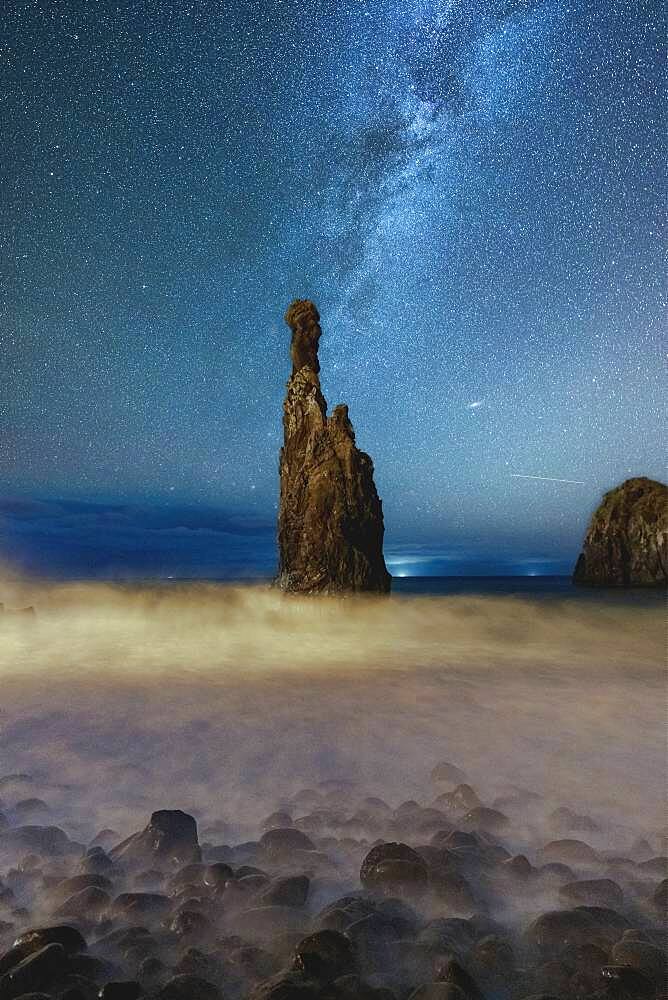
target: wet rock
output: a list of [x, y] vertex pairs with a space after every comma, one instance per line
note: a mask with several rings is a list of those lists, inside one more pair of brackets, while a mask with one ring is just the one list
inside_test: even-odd
[[96, 920], [110, 906], [110, 897], [108, 893], [95, 886], [90, 886], [80, 890], [69, 897], [56, 910], [54, 915], [58, 917], [71, 917], [82, 919]]
[[574, 583], [592, 586], [665, 586], [668, 581], [668, 490], [664, 484], [644, 477], [628, 479], [619, 486], [605, 494], [601, 503], [593, 515], [573, 575]]
[[285, 973], [280, 973], [275, 977], [256, 987], [250, 995], [250, 1000], [324, 1000], [320, 984], [307, 978], [301, 971], [296, 971]]
[[217, 862], [206, 867], [203, 876], [203, 881], [205, 885], [214, 889], [220, 888], [235, 875], [231, 867], [227, 864], [223, 862]]
[[68, 925], [56, 925], [40, 928], [32, 928], [25, 931], [16, 938], [11, 949], [0, 958], [0, 974], [7, 971], [31, 954], [40, 950], [51, 944], [58, 944], [67, 956], [73, 955], [86, 950], [86, 941], [77, 929]]
[[431, 867], [429, 874], [429, 885], [431, 890], [438, 899], [443, 901], [451, 912], [464, 913], [473, 913], [476, 907], [476, 901], [474, 893], [467, 879], [457, 872]]
[[170, 910], [170, 899], [162, 894], [152, 893], [122, 893], [115, 898], [112, 904], [112, 912], [117, 915], [121, 915], [126, 918], [137, 919], [152, 918], [156, 920], [161, 918]]
[[536, 872], [546, 880], [555, 883], [562, 883], [575, 880], [575, 872], [569, 866], [559, 862], [550, 862], [541, 866]]
[[103, 874], [110, 871], [113, 867], [113, 861], [100, 846], [96, 846], [88, 850], [85, 855], [80, 861], [78, 867], [80, 872], [85, 873], [92, 873]]
[[201, 941], [210, 937], [213, 933], [213, 928], [210, 922], [204, 914], [192, 909], [184, 909], [177, 914], [170, 924], [170, 930], [180, 938], [195, 941]]
[[577, 909], [549, 911], [542, 914], [529, 924], [524, 936], [527, 943], [543, 954], [558, 954], [566, 948], [582, 945], [596, 939], [599, 928], [595, 919], [587, 911]]
[[437, 972], [436, 979], [457, 986], [469, 1000], [484, 1000], [483, 994], [473, 978], [467, 970], [455, 959], [448, 959]]
[[652, 896], [652, 903], [659, 912], [664, 915], [668, 912], [668, 879], [664, 879], [657, 887]]
[[293, 931], [298, 932], [302, 931], [305, 921], [299, 909], [293, 907], [273, 905], [252, 907], [235, 914], [234, 919], [233, 930], [250, 940], [256, 939], [267, 940], [281, 933]]
[[598, 855], [591, 846], [581, 840], [573, 839], [563, 839], [550, 842], [544, 846], [541, 852], [541, 858], [548, 862], [560, 862], [569, 865], [588, 865], [595, 864], [598, 860]]
[[17, 818], [19, 824], [31, 823], [38, 822], [45, 819], [51, 812], [50, 807], [41, 799], [34, 797], [20, 800], [14, 805], [13, 810]]
[[538, 966], [534, 973], [534, 984], [537, 989], [541, 989], [562, 997], [568, 996], [570, 992], [570, 983], [574, 970], [565, 962], [559, 959], [552, 959]]
[[284, 811], [276, 811], [268, 816], [262, 821], [261, 826], [264, 831], [278, 828], [291, 828], [293, 824], [292, 818], [290, 814]]
[[230, 962], [243, 978], [255, 981], [267, 980], [278, 972], [278, 962], [275, 956], [265, 949], [250, 944], [233, 950], [229, 956]]
[[156, 956], [148, 956], [142, 960], [138, 967], [137, 974], [140, 981], [152, 984], [165, 977], [166, 967], [162, 961]]
[[99, 993], [100, 1000], [139, 1000], [143, 995], [143, 991], [139, 982], [135, 981], [118, 981], [108, 983], [103, 986]]
[[261, 848], [266, 855], [276, 858], [287, 855], [292, 855], [294, 851], [301, 850], [311, 851], [316, 849], [313, 841], [303, 832], [293, 828], [276, 828], [267, 831], [261, 836], [259, 843]]
[[394, 961], [396, 953], [397, 942], [401, 940], [402, 934], [393, 921], [376, 912], [372, 912], [349, 925], [344, 934], [352, 941], [361, 966], [364, 970], [375, 971], [382, 971], [390, 968]]
[[560, 807], [550, 814], [548, 821], [555, 831], [568, 833], [573, 832], [598, 832], [599, 826], [590, 817], [576, 813], [568, 807]]
[[367, 888], [380, 891], [387, 895], [404, 895], [413, 896], [422, 894], [426, 890], [428, 883], [428, 871], [422, 859], [418, 861], [399, 859], [387, 859], [376, 865], [367, 872], [364, 883]]
[[204, 878], [208, 866], [201, 863], [193, 863], [182, 867], [173, 875], [169, 878], [168, 885], [171, 892], [173, 893], [187, 886], [200, 886], [204, 884]]
[[363, 860], [360, 871], [360, 880], [363, 886], [370, 888], [376, 887], [383, 882], [383, 871], [379, 872], [375, 871], [379, 866], [391, 861], [411, 863], [412, 868], [406, 870], [406, 876], [409, 878], [413, 877], [417, 883], [426, 885], [427, 879], [427, 867], [424, 861], [414, 849], [403, 843], [393, 842], [379, 844], [372, 848]]
[[[292, 876], [274, 880], [262, 894], [260, 898], [261, 903], [268, 905], [275, 905], [301, 907], [305, 904], [309, 894], [310, 880], [307, 876]], [[260, 878], [264, 880], [264, 876], [248, 876], [252, 878]]]
[[428, 922], [418, 935], [418, 942], [434, 955], [450, 953], [459, 956], [466, 954], [473, 946], [475, 939], [475, 933], [469, 921], [459, 918], [437, 918]]
[[157, 995], [157, 1000], [222, 1000], [221, 993], [215, 985], [195, 975], [184, 974], [175, 976], [167, 982]]
[[476, 793], [472, 787], [465, 783], [461, 783], [451, 792], [442, 794], [435, 800], [434, 805], [445, 810], [457, 815], [463, 814], [481, 805], [481, 803]]
[[109, 878], [97, 873], [84, 874], [78, 875], [57, 881], [53, 889], [51, 894], [56, 896], [63, 901], [82, 890], [90, 887], [94, 887], [107, 892], [113, 888], [113, 885]]
[[161, 810], [153, 813], [147, 827], [142, 831], [133, 835], [111, 850], [109, 855], [113, 861], [119, 861], [128, 866], [161, 866], [176, 867], [201, 861], [201, 851], [198, 840], [196, 820], [188, 814], [180, 810]]
[[501, 862], [501, 868], [503, 873], [517, 880], [525, 880], [532, 876], [535, 872], [535, 870], [525, 855], [517, 855]]
[[668, 857], [663, 856], [653, 857], [637, 864], [638, 869], [644, 872], [661, 876], [668, 872]]
[[467, 994], [458, 986], [453, 983], [428, 983], [418, 987], [410, 994], [409, 1000], [468, 1000]]
[[576, 912], [583, 913], [593, 919], [599, 929], [599, 939], [613, 943], [622, 938], [625, 931], [630, 927], [628, 919], [611, 907], [592, 905], [582, 905], [575, 908]]
[[487, 935], [475, 943], [470, 953], [470, 959], [477, 970], [486, 978], [493, 979], [510, 980], [515, 968], [515, 957], [512, 947], [508, 941], [495, 935]]
[[620, 887], [613, 881], [609, 879], [593, 879], [570, 882], [560, 887], [559, 892], [560, 899], [567, 905], [577, 903], [589, 904], [607, 907], [618, 907], [623, 905], [623, 893]]
[[487, 807], [477, 806], [467, 812], [460, 822], [464, 828], [476, 830], [485, 830], [493, 833], [502, 831], [509, 826], [509, 821], [508, 817], [498, 810]]
[[322, 930], [306, 937], [297, 946], [294, 956], [294, 968], [319, 981], [328, 982], [355, 971], [356, 963], [353, 948], [350, 940], [342, 934], [332, 930]]
[[668, 975], [668, 966], [664, 950], [648, 942], [637, 941], [626, 939], [615, 944], [611, 952], [611, 965], [627, 965], [642, 972], [651, 979], [657, 987], [664, 984]]
[[60, 857], [72, 852], [75, 848], [63, 830], [55, 826], [24, 825], [17, 827], [9, 828], [0, 832], [0, 853], [5, 851], [16, 852], [30, 852], [46, 857]]
[[61, 944], [51, 943], [29, 954], [20, 962], [0, 977], [0, 1000], [13, 1000], [26, 993], [37, 991], [49, 986], [56, 981], [66, 968], [67, 964], [67, 956]]
[[[629, 966], [622, 965], [618, 966], [608, 965], [601, 968], [601, 977], [608, 987], [614, 989], [613, 997], [618, 996], [632, 1000], [653, 1000], [657, 996], [655, 983], [652, 979], [639, 970]], [[610, 992], [606, 992], [606, 996], [611, 996]]]
[[373, 465], [369, 456], [357, 449], [346, 405], [337, 406], [328, 418], [319, 380], [318, 344], [321, 334], [318, 311], [311, 301], [299, 300], [291, 304], [285, 318], [292, 331], [291, 353], [293, 368], [284, 405], [284, 443], [280, 457], [280, 496], [278, 526], [279, 558], [277, 585], [287, 591], [303, 593], [332, 593], [352, 591], [389, 592], [391, 579], [384, 562], [382, 547], [384, 530], [382, 508], [373, 480]]

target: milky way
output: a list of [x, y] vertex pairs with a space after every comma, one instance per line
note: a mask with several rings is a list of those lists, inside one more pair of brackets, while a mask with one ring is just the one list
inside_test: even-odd
[[[5, 13], [0, 47], [3, 203], [0, 237], [2, 360], [0, 379], [2, 521], [18, 557], [27, 536], [40, 551], [83, 510], [106, 525], [127, 505], [168, 518], [161, 547], [194, 539], [207, 550], [206, 572], [229, 564], [229, 539], [259, 567], [271, 570], [270, 526], [275, 513], [282, 395], [289, 368], [285, 307], [294, 296], [312, 296], [323, 314], [322, 383], [328, 402], [348, 401], [360, 446], [372, 454], [386, 518], [388, 562], [448, 570], [569, 571], [591, 510], [602, 493], [632, 473], [662, 477], [662, 207], [665, 151], [661, 58], [664, 15], [659, 2], [537, 2], [533, 0], [350, 0], [35, 4], [14, 0]], [[122, 516], [117, 548], [100, 566], [118, 564], [139, 545]], [[238, 533], [211, 524], [211, 510], [244, 522]]]

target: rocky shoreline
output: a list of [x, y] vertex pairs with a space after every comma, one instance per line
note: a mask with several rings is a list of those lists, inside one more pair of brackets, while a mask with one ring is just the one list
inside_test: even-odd
[[507, 785], [488, 801], [482, 801], [462, 767], [444, 761], [431, 771], [429, 800], [391, 804], [346, 780], [328, 780], [272, 803], [253, 840], [218, 844], [210, 829], [200, 841], [196, 819], [180, 809], [155, 811], [144, 829], [123, 840], [113, 830], [103, 830], [88, 844], [75, 843], [60, 827], [48, 825], [48, 808], [27, 776], [10, 775], [0, 780], [0, 1000], [137, 1000], [480, 1000], [658, 998], [665, 996], [668, 832], [629, 831], [614, 850], [600, 820], [550, 801], [535, 791]]

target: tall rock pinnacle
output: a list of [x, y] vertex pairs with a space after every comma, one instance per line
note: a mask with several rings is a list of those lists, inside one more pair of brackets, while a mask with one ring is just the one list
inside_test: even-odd
[[321, 331], [319, 314], [314, 304], [307, 300], [296, 300], [288, 309], [284, 319], [292, 331], [291, 350], [292, 369], [284, 405], [284, 444], [280, 454], [280, 503], [278, 519], [279, 564], [276, 582], [283, 590], [298, 593], [389, 592], [391, 581], [382, 552], [384, 530], [382, 508], [373, 479], [373, 464], [369, 456], [357, 449], [347, 407], [339, 404], [327, 418], [327, 405], [320, 388], [318, 350]]
[[668, 490], [664, 484], [644, 477], [631, 478], [605, 494], [601, 503], [593, 515], [573, 575], [574, 583], [593, 586], [624, 587], [665, 586], [668, 582]]

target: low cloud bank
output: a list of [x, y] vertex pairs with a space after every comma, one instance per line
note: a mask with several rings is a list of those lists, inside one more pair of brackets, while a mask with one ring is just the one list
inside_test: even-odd
[[396, 804], [407, 798], [429, 796], [428, 775], [437, 760], [452, 760], [464, 768], [480, 794], [492, 797], [511, 784], [523, 785], [558, 803], [605, 819], [608, 830], [622, 830], [629, 816], [650, 832], [661, 824], [665, 770], [662, 617], [660, 605], [478, 597], [300, 600], [266, 588], [198, 584], [152, 587], [93, 584], [50, 585], [4, 580], [2, 592], [7, 608], [35, 604], [35, 620], [6, 614], [0, 625], [0, 757], [3, 771], [33, 774], [36, 794], [48, 801], [52, 820], [83, 841], [106, 825], [125, 835], [143, 825], [152, 809], [177, 807], [193, 812], [204, 827], [222, 820], [237, 837], [249, 831], [285, 797], [327, 778], [346, 778]]

